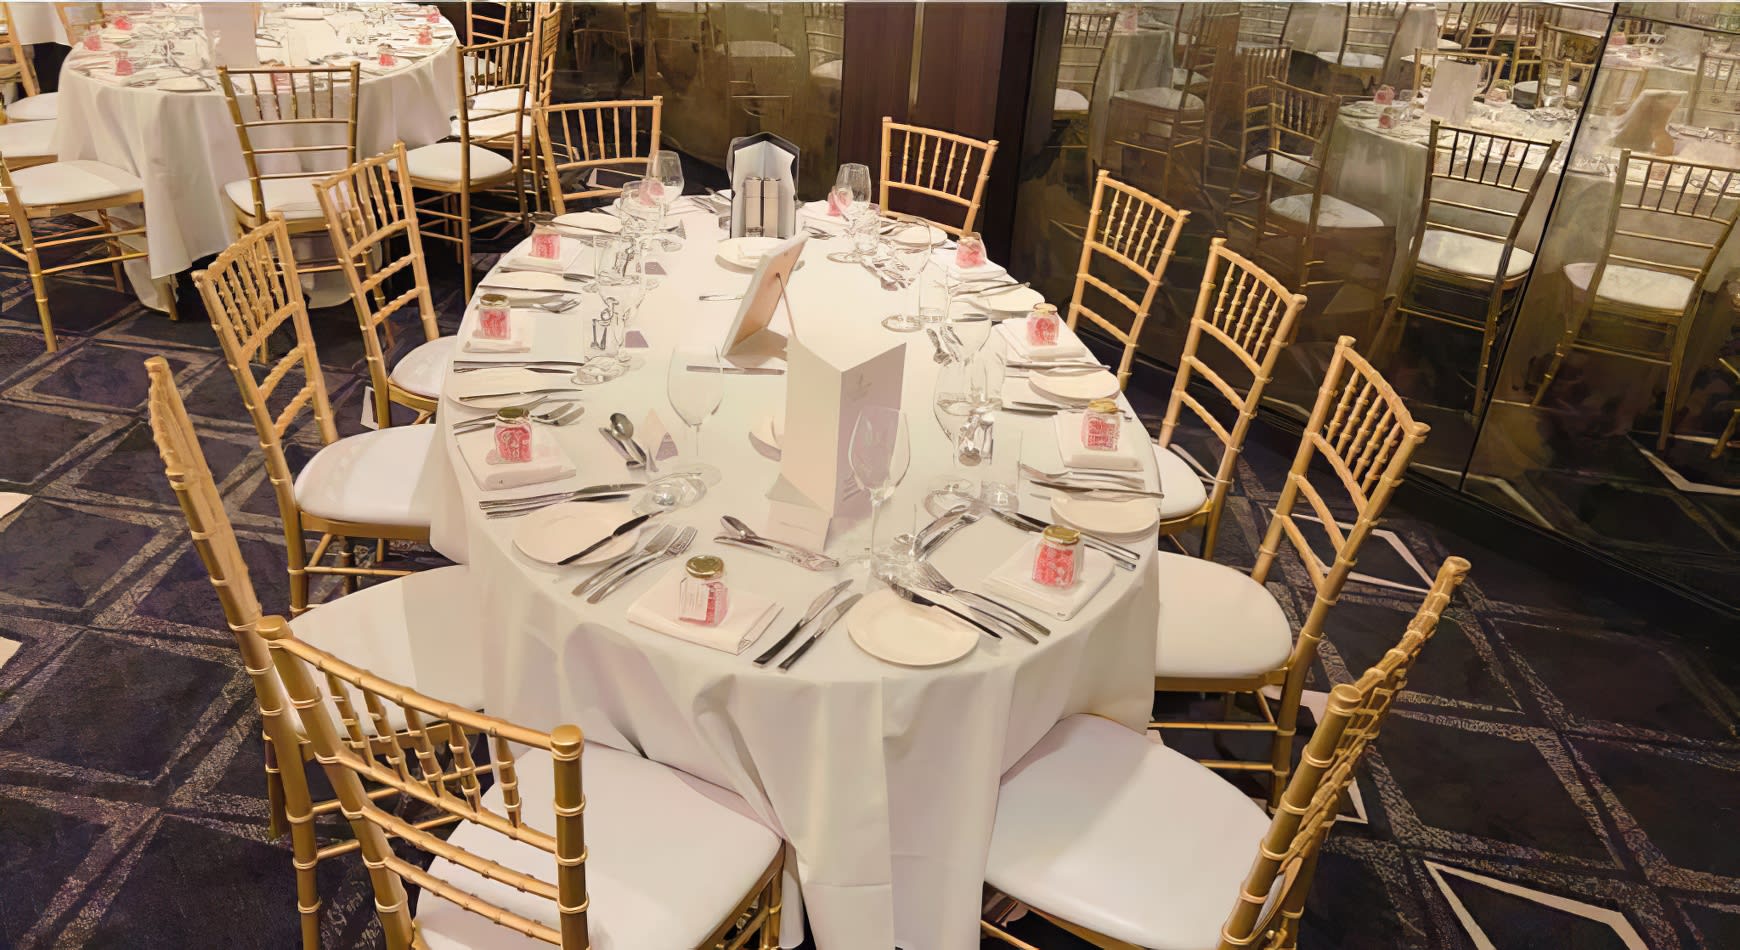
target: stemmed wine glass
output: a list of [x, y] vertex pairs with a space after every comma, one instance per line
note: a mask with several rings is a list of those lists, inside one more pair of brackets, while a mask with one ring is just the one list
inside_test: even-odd
[[628, 319], [646, 293], [644, 265], [635, 249], [634, 239], [621, 235], [606, 235], [596, 240], [593, 291], [603, 300], [604, 312], [594, 323], [593, 346], [601, 355], [588, 361], [581, 369], [581, 375], [590, 381], [600, 382], [618, 377], [634, 366], [634, 358], [623, 350]]
[[868, 407], [861, 412], [856, 421], [849, 441], [848, 458], [854, 482], [871, 497], [872, 509], [868, 550], [873, 572], [884, 578], [901, 576], [910, 561], [910, 547], [897, 543], [883, 543], [878, 531], [882, 508], [905, 476], [910, 463], [910, 445], [906, 418], [901, 410], [885, 407]]
[[719, 468], [703, 460], [700, 440], [702, 423], [719, 410], [723, 394], [723, 372], [692, 371], [689, 366], [719, 367], [723, 365], [718, 347], [709, 345], [690, 345], [677, 348], [667, 369], [667, 394], [673, 410], [693, 431], [693, 452], [679, 459], [674, 473], [693, 476], [705, 484], [715, 484], [722, 478]]
[[[830, 198], [847, 219], [849, 232], [861, 227], [865, 218], [875, 214], [874, 206], [870, 202], [870, 177], [868, 167], [860, 163], [848, 163], [840, 166], [835, 183], [830, 192]], [[855, 248], [849, 251], [832, 253], [828, 258], [837, 262], [856, 263], [862, 258]]]
[[[676, 151], [661, 148], [654, 151], [649, 158], [645, 179], [656, 184], [655, 193], [661, 207], [661, 216], [669, 215], [673, 206], [682, 197], [685, 185], [680, 155]], [[681, 242], [669, 236], [663, 236], [662, 245], [665, 250], [676, 250], [682, 246]]]
[[951, 464], [949, 473], [936, 478], [931, 485], [932, 495], [972, 498], [976, 494], [973, 480], [967, 476], [962, 464], [963, 452], [977, 436], [980, 418], [971, 384], [972, 367], [962, 363], [951, 363], [940, 367], [935, 382], [932, 404], [935, 419], [947, 442]]
[[[635, 257], [641, 257], [654, 235], [662, 231], [665, 206], [659, 197], [663, 186], [656, 180], [643, 178], [625, 183], [617, 200], [624, 233], [632, 238]], [[649, 290], [657, 286], [657, 282], [649, 279], [647, 285]]]
[[934, 255], [934, 244], [929, 226], [921, 223], [908, 223], [896, 231], [887, 242], [902, 276], [913, 289], [912, 312], [898, 313], [884, 318], [881, 323], [885, 328], [898, 332], [910, 332], [918, 330], [924, 323], [922, 312], [923, 282], [926, 270]]

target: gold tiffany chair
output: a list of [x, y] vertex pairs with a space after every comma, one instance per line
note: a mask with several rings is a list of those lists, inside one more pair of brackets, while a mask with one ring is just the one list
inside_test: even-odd
[[1600, 254], [1595, 260], [1566, 264], [1563, 272], [1571, 293], [1564, 329], [1530, 404], [1540, 405], [1568, 353], [1577, 350], [1638, 361], [1667, 368], [1658, 449], [1665, 449], [1672, 431], [1682, 369], [1694, 317], [1715, 258], [1733, 230], [1740, 207], [1731, 192], [1740, 189], [1740, 171], [1718, 166], [1634, 153], [1629, 149], [1621, 151]]
[[[1120, 388], [1127, 384], [1141, 334], [1189, 212], [1179, 211], [1150, 195], [1114, 179], [1103, 169], [1099, 174], [1078, 264], [1077, 279], [1067, 315], [1068, 326], [1074, 331], [1083, 315], [1124, 347], [1117, 373]], [[1092, 308], [1083, 300], [1090, 287], [1130, 314], [1128, 330]], [[1093, 272], [1096, 259], [1120, 266], [1112, 275], [1123, 282], [1140, 281], [1145, 289], [1138, 302], [1105, 278]]]
[[897, 191], [917, 195], [925, 207], [951, 204], [965, 208], [962, 223], [958, 226], [923, 215], [915, 215], [956, 236], [973, 231], [998, 141], [981, 141], [952, 133], [892, 121], [892, 117], [884, 116], [882, 122], [878, 203], [883, 214], [891, 213], [891, 193]]
[[[1212, 209], [1224, 223], [1228, 215], [1240, 215], [1248, 227], [1254, 227], [1247, 205], [1261, 194], [1252, 183], [1261, 181], [1265, 166], [1269, 132], [1271, 82], [1286, 75], [1291, 59], [1291, 48], [1286, 45], [1267, 47], [1248, 47], [1237, 50], [1240, 86], [1234, 99], [1239, 105], [1237, 138], [1230, 142], [1224, 139], [1230, 128], [1211, 127], [1203, 185], [1213, 203]], [[1224, 170], [1225, 165], [1234, 169], [1230, 187], [1224, 187], [1213, 180], [1212, 172]]]
[[[262, 612], [241, 547], [178, 391], [171, 368], [161, 356], [147, 360], [149, 420], [170, 486], [178, 498], [196, 549], [210, 576], [254, 691], [262, 724], [268, 797], [268, 834], [274, 840], [290, 832], [304, 950], [320, 950], [320, 900], [315, 878], [316, 863], [356, 849], [355, 839], [320, 847], [315, 836], [315, 820], [340, 811], [337, 799], [313, 800], [305, 770], [313, 755], [298, 715], [286, 706], [284, 691], [257, 628]], [[475, 673], [480, 656], [473, 611], [480, 595], [464, 566], [449, 566], [380, 584], [308, 610], [297, 621], [298, 634], [309, 643], [343, 652], [351, 661], [403, 682], [418, 683], [478, 706]], [[426, 826], [452, 823], [452, 818], [434, 818]], [[370, 797], [392, 794], [392, 789], [376, 788]]]
[[1318, 52], [1315, 57], [1327, 66], [1331, 88], [1341, 79], [1349, 80], [1356, 89], [1362, 91], [1378, 81], [1388, 67], [1394, 40], [1408, 4], [1400, 2], [1376, 2], [1372, 0], [1344, 3], [1343, 34], [1339, 50]]
[[[580, 728], [564, 724], [547, 733], [481, 714], [372, 673], [298, 638], [282, 618], [269, 616], [259, 624], [277, 669], [360, 844], [388, 948], [562, 948], [778, 948], [783, 850], [779, 836], [752, 818], [749, 805], [730, 792], [634, 754], [584, 743]], [[384, 809], [365, 793], [365, 782], [385, 787], [458, 824], [444, 837], [421, 828]], [[409, 742], [375, 743], [361, 725], [372, 714], [406, 722]], [[421, 891], [413, 914], [406, 884]]]
[[[1244, 440], [1282, 351], [1290, 344], [1306, 297], [1293, 293], [1246, 258], [1226, 249], [1224, 237], [1212, 240], [1210, 254], [1154, 452], [1165, 497], [1160, 502], [1160, 536], [1172, 536], [1196, 526], [1204, 529], [1200, 557], [1212, 560], [1222, 510], [1231, 487]], [[1180, 418], [1187, 408], [1221, 442], [1222, 450], [1211, 488], [1204, 484], [1173, 445]], [[1235, 413], [1230, 427], [1222, 421], [1227, 412], [1210, 410], [1189, 388], [1193, 377], [1200, 377]], [[1215, 367], [1236, 366], [1239, 380], [1247, 373], [1251, 380], [1242, 391]]]
[[[1420, 225], [1415, 229], [1399, 289], [1373, 342], [1374, 355], [1392, 351], [1410, 316], [1418, 316], [1483, 334], [1474, 387], [1473, 412], [1478, 413], [1485, 404], [1490, 363], [1501, 323], [1520, 304], [1520, 290], [1534, 260], [1532, 253], [1516, 246], [1520, 230], [1560, 143], [1537, 141], [1442, 125], [1435, 118], [1431, 123], [1421, 200]], [[1473, 315], [1440, 305], [1459, 299], [1480, 309]]]
[[[0, 1], [0, 49], [10, 53], [10, 62], [0, 63], [0, 83], [16, 82], [22, 89], [22, 96], [6, 104], [11, 120], [18, 122], [54, 121], [58, 114], [58, 92], [42, 93], [30, 53], [18, 39], [13, 21], [13, 4]], [[76, 34], [68, 30], [68, 42], [76, 46], [83, 33], [82, 29]], [[100, 4], [58, 5], [56, 6], [97, 6], [100, 20]], [[66, 18], [65, 13], [57, 9], [64, 25]], [[5, 152], [8, 158], [13, 157], [11, 152]]]
[[[613, 198], [621, 192], [621, 184], [646, 172], [651, 152], [659, 147], [662, 121], [662, 95], [650, 99], [568, 103], [539, 109], [537, 115], [538, 140], [543, 153], [542, 164], [553, 210], [558, 214], [566, 213], [580, 202], [595, 198]], [[600, 174], [609, 174], [621, 180], [615, 185], [602, 180]]]
[[[1154, 728], [1272, 734], [1270, 762], [1213, 760], [1202, 763], [1216, 770], [1271, 772], [1270, 804], [1279, 803], [1291, 769], [1291, 754], [1304, 684], [1324, 634], [1327, 617], [1352, 571], [1359, 552], [1403, 478], [1408, 462], [1429, 428], [1414, 420], [1392, 386], [1354, 350], [1352, 337], [1339, 339], [1296, 455], [1250, 573], [1180, 554], [1159, 553], [1159, 598], [1164, 605], [1157, 637], [1156, 691], [1251, 694], [1261, 714], [1261, 720], [1155, 722]], [[1293, 549], [1311, 583], [1315, 599], [1296, 637], [1281, 606], [1265, 585], [1276, 565], [1283, 539]], [[1301, 523], [1315, 521], [1324, 543], [1313, 544]], [[1264, 690], [1279, 688], [1280, 700], [1271, 702]], [[1343, 524], [1341, 511], [1352, 513], [1351, 524]], [[1301, 498], [1309, 505], [1305, 512], [1297, 511]]]
[[[1706, 51], [1701, 53], [1698, 67], [1693, 79], [1693, 87], [1687, 103], [1687, 125], [1730, 129], [1740, 126], [1740, 54]], [[4, 129], [0, 127], [0, 135], [4, 135]]]
[[[439, 402], [441, 382], [454, 355], [455, 337], [440, 335], [431, 295], [411, 185], [406, 177], [393, 172], [406, 164], [406, 151], [401, 141], [388, 153], [365, 160], [316, 184], [314, 189], [341, 268], [346, 277], [362, 331], [378, 426], [391, 426], [391, 406], [397, 404], [413, 409], [420, 423], [432, 417]], [[393, 343], [393, 316], [409, 308], [424, 339], [388, 369], [386, 355]], [[393, 293], [389, 283], [398, 277], [403, 290]]]
[[[267, 224], [249, 233], [193, 275], [246, 408], [256, 428], [283, 523], [289, 571], [291, 612], [298, 615], [309, 607], [309, 574], [338, 575], [351, 587], [360, 576], [393, 577], [409, 571], [351, 565], [345, 539], [360, 538], [428, 542], [430, 493], [422, 472], [435, 430], [433, 426], [392, 427], [339, 439], [310, 327], [284, 220], [275, 214]], [[293, 476], [283, 442], [304, 414], [311, 414], [322, 448]], [[255, 379], [253, 363], [270, 336], [288, 323], [296, 344], [265, 368], [264, 378]], [[292, 378], [301, 385], [286, 397], [278, 389]], [[321, 533], [312, 551], [308, 547], [306, 532]], [[340, 562], [334, 566], [324, 563], [329, 552]]]
[[1002, 778], [986, 866], [985, 883], [996, 892], [981, 930], [1007, 944], [1034, 950], [999, 926], [1023, 906], [1095, 946], [1112, 950], [1237, 950], [1243, 948], [1294, 950], [1321, 846], [1332, 827], [1358, 767], [1468, 569], [1467, 560], [1446, 558], [1424, 601], [1396, 645], [1353, 682], [1336, 684], [1327, 695], [1326, 708], [1304, 751], [1300, 768], [1271, 817], [1233, 785], [1180, 753], [1106, 719], [1080, 714], [1061, 721]]

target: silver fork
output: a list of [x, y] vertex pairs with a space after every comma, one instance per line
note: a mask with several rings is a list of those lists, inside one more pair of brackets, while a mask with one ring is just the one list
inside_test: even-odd
[[946, 579], [934, 566], [920, 559], [916, 564], [925, 585], [938, 592], [961, 599], [1041, 636], [1050, 636], [1051, 630], [1023, 612], [971, 591], [958, 588]]
[[598, 578], [638, 557], [654, 554], [667, 548], [675, 537], [678, 529], [673, 525], [664, 525], [652, 537], [640, 546], [614, 558], [599, 567], [594, 574], [575, 588], [573, 593], [578, 595]]
[[616, 576], [602, 586], [594, 590], [587, 598], [587, 603], [596, 604], [636, 575], [656, 565], [683, 555], [692, 543], [698, 532], [694, 527], [687, 527], [662, 553], [646, 556], [623, 567]]
[[[571, 402], [564, 402], [552, 407], [527, 414], [531, 421], [555, 427], [563, 426], [578, 420], [584, 411], [584, 406]], [[455, 424], [454, 429], [456, 433], [463, 434], [493, 427], [495, 418], [488, 416]]]

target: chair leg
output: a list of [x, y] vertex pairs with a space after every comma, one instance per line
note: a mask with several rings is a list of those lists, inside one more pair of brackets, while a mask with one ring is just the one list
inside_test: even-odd
[[286, 812], [286, 802], [281, 767], [275, 745], [270, 736], [262, 733], [268, 799], [269, 803], [268, 824], [268, 834], [275, 842], [289, 830]]
[[1268, 803], [1271, 809], [1279, 806], [1290, 775], [1293, 740], [1297, 727], [1297, 705], [1290, 708], [1284, 707], [1277, 711], [1277, 728], [1272, 740], [1271, 755], [1272, 780]]
[[309, 576], [304, 566], [292, 565], [289, 571], [289, 595], [291, 614], [292, 618], [308, 610], [309, 582]]
[[[112, 278], [115, 290], [119, 292], [124, 292], [124, 275], [121, 261], [116, 260], [111, 262]], [[113, 229], [112, 222], [108, 215], [106, 209], [99, 209], [97, 213], [99, 222], [105, 233], [112, 233]], [[105, 244], [111, 257], [118, 257], [124, 252], [118, 240], [111, 237], [105, 240]]]
[[52, 353], [58, 351], [58, 341], [54, 329], [46, 291], [46, 282], [41, 273], [40, 261], [34, 251], [29, 255], [28, 266], [32, 287], [44, 336], [46, 351]]
[[459, 258], [465, 299], [469, 300], [472, 294], [471, 219], [470, 191], [468, 187], [459, 193], [458, 199], [459, 209], [458, 216]]
[[759, 950], [779, 950], [779, 939], [781, 924], [783, 866], [772, 875], [763, 895], [767, 908], [767, 914], [760, 928]]
[[[297, 899], [303, 950], [321, 950], [320, 927], [320, 912], [321, 906], [316, 877], [316, 866], [318, 862], [318, 846], [314, 830], [311, 804], [303, 813], [290, 815], [292, 851], [296, 879]], [[304, 768], [299, 756], [293, 767]]]
[[1490, 299], [1485, 323], [1482, 332], [1472, 411], [1477, 417], [1488, 401], [1488, 382], [1493, 347], [1495, 343], [1500, 319], [1503, 312], [1502, 302], [1503, 290], [1499, 287]]
[[1588, 302], [1573, 308], [1565, 330], [1554, 349], [1554, 354], [1543, 377], [1537, 386], [1530, 402], [1531, 407], [1538, 406], [1543, 399], [1567, 355], [1573, 348], [1582, 326], [1586, 320], [1593, 306], [1592, 294]]
[[1675, 326], [1669, 360], [1660, 431], [1657, 442], [1657, 451], [1665, 451], [1671, 438], [1675, 420], [1674, 416], [1680, 380], [1683, 372], [1684, 355], [1689, 341], [1689, 325], [1699, 299], [1694, 293], [1692, 303]]
[[166, 308], [167, 317], [172, 321], [179, 321], [180, 319], [175, 292], [176, 284], [174, 277], [166, 277], [155, 281]]

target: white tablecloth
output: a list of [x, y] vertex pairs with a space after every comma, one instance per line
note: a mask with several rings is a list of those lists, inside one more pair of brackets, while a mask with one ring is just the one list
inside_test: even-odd
[[1134, 33], [1117, 32], [1111, 33], [1094, 85], [1089, 117], [1089, 157], [1096, 167], [1102, 165], [1112, 95], [1123, 90], [1173, 86], [1174, 40], [1171, 30], [1143, 30]]
[[68, 44], [64, 28], [56, 12], [55, 5], [49, 2], [18, 2], [14, 1], [9, 8], [12, 28], [21, 44], [56, 43], [63, 45]]
[[[457, 448], [450, 424], [471, 414], [445, 401], [431, 470], [438, 484], [432, 537], [437, 548], [487, 578], [486, 709], [538, 728], [577, 722], [592, 741], [639, 752], [735, 791], [791, 844], [800, 891], [788, 887], [785, 947], [801, 940], [800, 907], [807, 907], [818, 945], [833, 950], [976, 949], [982, 876], [1000, 776], [1060, 718], [1077, 713], [1101, 714], [1140, 730], [1149, 718], [1158, 599], [1154, 560], [1117, 575], [1093, 604], [1072, 622], [1048, 621], [1055, 632], [1039, 644], [983, 638], [963, 660], [927, 671], [891, 666], [860, 651], [841, 624], [787, 674], [750, 663], [794, 621], [815, 593], [849, 575], [865, 591], [862, 565], [823, 575], [709, 541], [728, 512], [762, 529], [777, 465], [754, 450], [746, 434], [757, 420], [783, 411], [784, 377], [726, 377], [723, 407], [704, 429], [705, 455], [726, 473], [699, 505], [664, 517], [667, 523], [701, 529], [691, 553], [720, 553], [732, 584], [778, 600], [785, 609], [769, 633], [740, 656], [719, 652], [627, 624], [624, 611], [659, 575], [652, 571], [594, 607], [569, 593], [588, 569], [543, 567], [520, 554], [510, 541], [517, 520], [485, 520], [476, 506], [481, 494]], [[616, 409], [639, 422], [651, 408], [676, 422], [665, 396], [669, 347], [723, 336], [738, 304], [696, 302], [697, 294], [742, 288], [747, 278], [714, 262], [716, 227], [709, 215], [683, 215], [689, 234], [685, 250], [662, 255], [670, 276], [650, 294], [633, 326], [647, 335], [646, 366], [587, 392], [584, 423], [550, 431], [580, 470], [565, 486], [631, 480], [596, 429]], [[880, 328], [879, 318], [911, 303], [909, 294], [887, 293], [859, 267], [827, 262], [835, 242], [812, 242], [788, 290], [802, 333], [848, 335], [870, 346], [907, 342], [904, 401], [911, 429], [912, 467], [892, 505], [912, 509], [944, 466], [945, 442], [929, 406], [936, 365], [923, 334], [898, 335]], [[956, 584], [977, 587], [1025, 535], [989, 518], [947, 541], [933, 560]], [[580, 357], [596, 300], [585, 297], [581, 310], [537, 317], [535, 357]], [[999, 420], [1024, 432], [1028, 458], [1052, 444], [1050, 417]], [[864, 548], [861, 525], [832, 543], [828, 552], [846, 557]], [[1022, 510], [1044, 517], [1047, 502], [1028, 496]], [[1149, 454], [1142, 453], [1151, 485], [1156, 477]]]
[[[63, 67], [60, 79], [60, 113], [55, 142], [61, 160], [95, 159], [129, 171], [143, 179], [151, 279], [168, 276], [189, 268], [196, 259], [220, 252], [234, 240], [233, 216], [222, 192], [223, 185], [248, 177], [236, 130], [221, 90], [188, 93], [114, 85], [88, 77], [78, 67], [85, 61], [76, 50]], [[380, 76], [363, 73], [357, 144], [362, 158], [385, 152], [399, 139], [414, 148], [446, 137], [456, 101], [455, 44], [450, 38], [432, 55]], [[309, 55], [336, 51], [342, 44], [329, 21], [289, 21], [308, 38]], [[329, 169], [331, 153], [313, 153], [314, 170]], [[263, 56], [277, 53], [275, 47], [261, 50]]]

